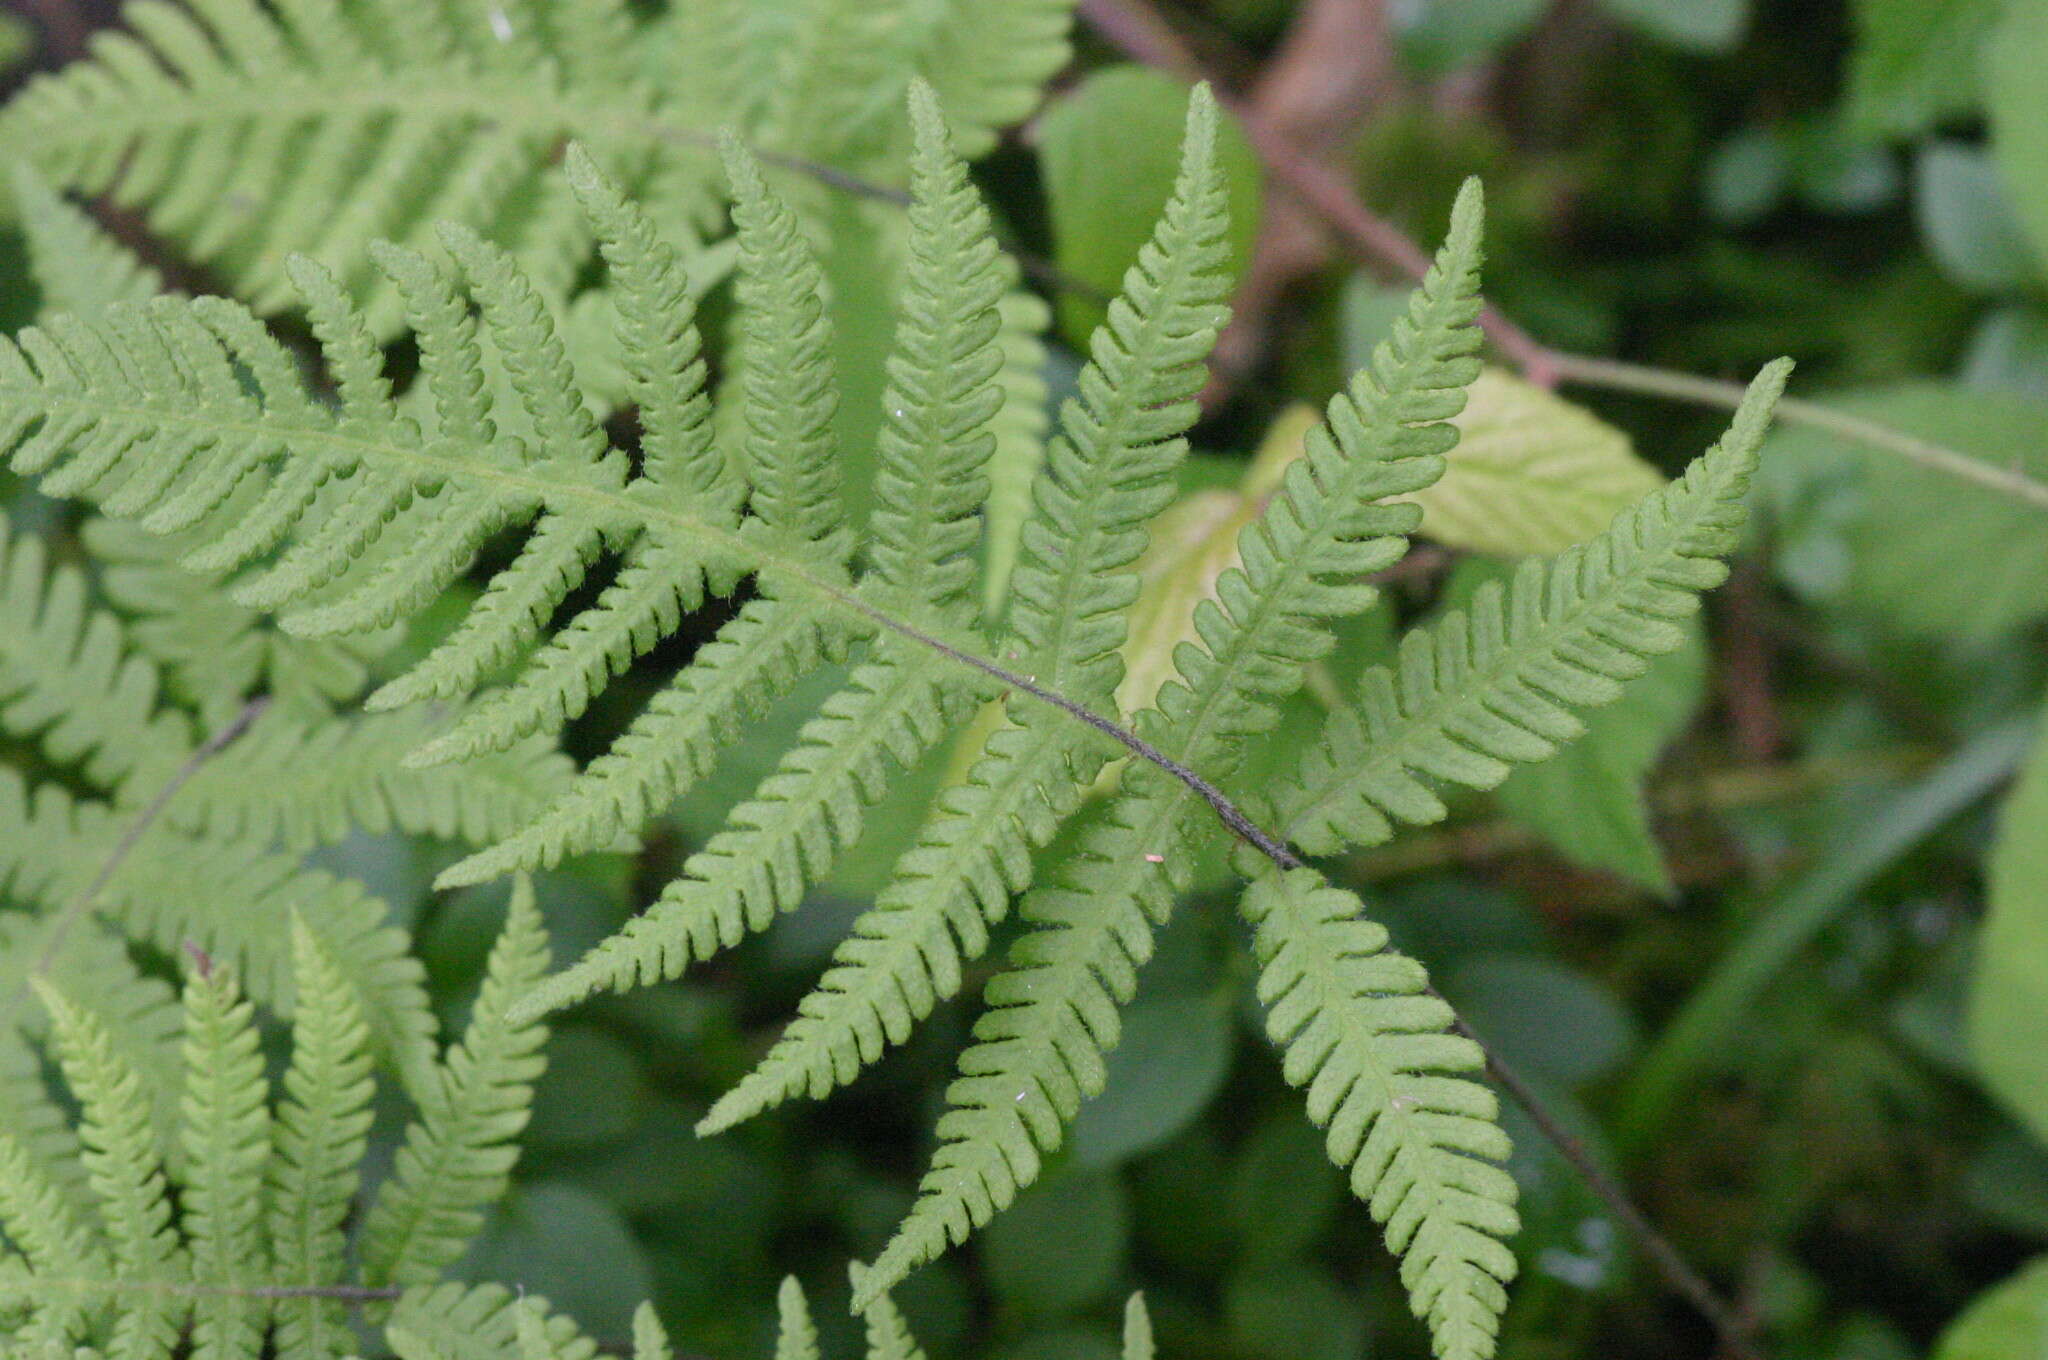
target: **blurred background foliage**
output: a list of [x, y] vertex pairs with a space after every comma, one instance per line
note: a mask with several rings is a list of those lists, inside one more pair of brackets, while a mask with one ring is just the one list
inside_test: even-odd
[[[1684, 1250], [1726, 1288], [1775, 1360], [2021, 1360], [2048, 1351], [2048, 1221], [2048, 760], [2038, 755], [1998, 834], [2000, 792], [2024, 759], [2048, 668], [2048, 509], [1810, 427], [1784, 425], [1768, 450], [1752, 545], [1689, 647], [1664, 661], [1568, 755], [1462, 807], [1448, 827], [1336, 866], [1488, 1040], [1532, 1076]], [[1710, 378], [1742, 378], [1781, 352], [1799, 359], [1798, 391], [2037, 480], [2048, 473], [2048, 9], [2042, 0], [1163, 0], [1155, 11], [1250, 110], [1338, 168], [1376, 214], [1428, 242], [1465, 175], [1488, 186], [1490, 298], [1543, 344]], [[595, 1001], [557, 1028], [518, 1184], [465, 1268], [545, 1293], [602, 1338], [623, 1338], [633, 1303], [651, 1296], [683, 1346], [715, 1356], [765, 1355], [776, 1279], [793, 1271], [824, 1301], [904, 1211], [971, 1008], [956, 1003], [852, 1090], [701, 1142], [690, 1126], [771, 1040], [885, 872], [956, 753], [944, 752], [874, 817], [871, 834], [801, 914], [680, 983]], [[935, 1355], [1037, 1360], [1110, 1358], [1121, 1299], [1144, 1289], [1167, 1354], [1187, 1360], [1358, 1360], [1424, 1353], [1368, 1219], [1325, 1160], [1259, 1031], [1220, 864], [1149, 964], [1104, 1096], [1087, 1108], [1053, 1173], [975, 1244], [913, 1277], [899, 1298]], [[1243, 283], [1179, 506], [1160, 523], [1131, 684], [1150, 683], [1305, 421], [1390, 323], [1393, 277], [1340, 250], [1234, 133], [1228, 145]], [[1653, 393], [1539, 385], [1505, 367], [1481, 380], [1455, 472], [1427, 503], [1423, 547], [1296, 705], [1304, 723], [1386, 649], [1392, 623], [1446, 608], [1522, 554], [1574, 543], [1705, 446], [1725, 413]], [[982, 182], [1056, 310], [1049, 378], [1055, 398], [1167, 189], [1185, 82], [1141, 66], [1083, 21], [1074, 60], [1039, 113], [980, 166]], [[1711, 1333], [1643, 1267], [1619, 1226], [1509, 1106], [1527, 1222], [1505, 1356], [1705, 1356]], [[577, 862], [539, 884], [557, 958], [574, 957], [616, 927], [720, 821], [807, 711], [799, 693], [659, 827], [642, 856]], [[462, 1011], [502, 912], [503, 887], [432, 898], [426, 884], [454, 852], [433, 842], [360, 836], [325, 858], [409, 915], [442, 1006]], [[0, 16], [0, 66], [19, 76], [75, 52], [103, 7], [43, 1]], [[17, 238], [0, 228], [0, 322], [19, 325], [38, 305]], [[587, 756], [633, 711], [626, 689], [573, 732]], [[10, 489], [10, 514], [61, 528], [63, 509]]]

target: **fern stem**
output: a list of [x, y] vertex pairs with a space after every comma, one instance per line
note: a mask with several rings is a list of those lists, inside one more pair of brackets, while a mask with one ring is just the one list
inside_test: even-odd
[[71, 926], [90, 908], [145, 835], [160, 818], [176, 794], [212, 759], [243, 735], [270, 704], [268, 695], [253, 699], [209, 737], [171, 775], [147, 805], [136, 815], [85, 888], [62, 908], [53, 920], [43, 947], [27, 977], [46, 976], [58, 955]]
[[[1929, 469], [1968, 481], [2048, 512], [2048, 485], [2012, 468], [2000, 467], [1881, 423], [1813, 401], [1787, 397], [1779, 401], [1776, 414], [1787, 422], [1806, 425], [1852, 441], [1890, 452]], [[1639, 364], [1553, 350], [1546, 353], [1556, 375], [1561, 381], [1734, 409], [1745, 391], [1741, 384]]]

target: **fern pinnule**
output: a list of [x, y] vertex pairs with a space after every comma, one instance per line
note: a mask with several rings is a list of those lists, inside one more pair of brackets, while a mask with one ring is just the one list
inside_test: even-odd
[[715, 443], [692, 280], [676, 250], [659, 234], [644, 212], [612, 182], [580, 144], [571, 144], [564, 159], [567, 176], [598, 237], [617, 317], [618, 337], [641, 427], [641, 452], [649, 483], [686, 490], [694, 503], [726, 507], [735, 519], [749, 487], [744, 463]]
[[1765, 368], [1753, 382], [1726, 435], [1677, 481], [1622, 513], [1600, 537], [1547, 561], [1525, 561], [1505, 591], [1489, 583], [1467, 608], [1406, 636], [1396, 665], [1372, 668], [1361, 680], [1359, 705], [1339, 708], [1274, 799], [1285, 836], [1313, 854], [1386, 841], [1397, 823], [1425, 824], [1446, 815], [1430, 780], [1489, 788], [1506, 776], [1512, 763], [1544, 759], [1583, 730], [1572, 710], [1611, 702], [1654, 655], [1672, 650], [1684, 639], [1678, 622], [1698, 608], [1698, 595], [1726, 577], [1720, 558], [1733, 548], [1744, 512], [1742, 502], [1770, 414], [1791, 367], [1782, 360]]
[[1150, 1316], [1141, 1293], [1134, 1293], [1127, 1302], [1124, 1319], [1122, 1360], [1155, 1360], [1156, 1349]]
[[254, 1360], [260, 1353], [269, 1318], [265, 1302], [236, 1288], [247, 1279], [270, 1277], [269, 1249], [260, 1188], [272, 1152], [264, 1070], [251, 1006], [234, 985], [231, 972], [199, 957], [185, 986], [184, 1037], [182, 1220], [191, 1258], [194, 1295], [192, 1324], [194, 1360]]
[[1261, 967], [1258, 995], [1269, 1011], [1268, 1032], [1284, 1049], [1286, 1079], [1308, 1089], [1308, 1113], [1326, 1132], [1330, 1158], [1350, 1173], [1351, 1187], [1385, 1229], [1416, 1314], [1429, 1324], [1437, 1360], [1483, 1360], [1491, 1354], [1516, 1260], [1502, 1240], [1517, 1231], [1516, 1185], [1502, 1165], [1510, 1151], [1491, 1091], [1463, 1075], [1483, 1068], [1485, 1058], [1476, 1041], [1451, 1031], [1451, 1008], [1428, 990], [1422, 966], [1386, 948], [1387, 932], [1364, 918], [1356, 895], [1328, 886], [1313, 869], [1261, 869], [1241, 901]]

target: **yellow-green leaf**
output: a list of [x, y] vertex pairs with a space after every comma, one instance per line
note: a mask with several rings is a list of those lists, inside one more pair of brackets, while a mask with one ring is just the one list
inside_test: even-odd
[[1486, 369], [1469, 390], [1467, 408], [1456, 422], [1461, 436], [1441, 480], [1411, 498], [1424, 508], [1421, 534], [1450, 547], [1508, 556], [1557, 553], [1605, 530], [1614, 515], [1664, 484], [1662, 476], [1635, 454], [1627, 435], [1547, 390], [1495, 369]]

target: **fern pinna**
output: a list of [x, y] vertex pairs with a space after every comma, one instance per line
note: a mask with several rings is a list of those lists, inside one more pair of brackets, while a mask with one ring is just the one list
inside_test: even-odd
[[[1435, 784], [1488, 785], [1576, 732], [1572, 708], [1603, 702], [1681, 635], [1673, 624], [1718, 577], [1781, 368], [1760, 378], [1722, 446], [1603, 535], [1411, 640], [1268, 797], [1235, 786], [1236, 764], [1329, 643], [1325, 626], [1372, 603], [1371, 574], [1397, 561], [1419, 512], [1399, 500], [1438, 477], [1478, 358], [1479, 192], [1468, 185], [1430, 277], [1252, 523], [1156, 700], [1135, 715], [1114, 708], [1145, 523], [1166, 505], [1223, 310], [1225, 213], [1212, 100], [1196, 93], [1173, 197], [1098, 333], [1035, 490], [1002, 610], [982, 608], [972, 551], [1001, 404], [996, 310], [1007, 272], [929, 88], [913, 91], [912, 201], [896, 349], [889, 362], [870, 522], [849, 524], [839, 495], [829, 323], [806, 231], [736, 142], [724, 150], [739, 245], [739, 328], [715, 414], [682, 255], [580, 147], [569, 149], [566, 176], [602, 249], [642, 437], [636, 450], [613, 448], [586, 406], [546, 301], [513, 256], [460, 225], [442, 230], [445, 260], [388, 244], [374, 251], [419, 340], [418, 384], [395, 400], [374, 335], [333, 273], [303, 257], [290, 262], [337, 391], [333, 404], [309, 394], [285, 349], [233, 303], [161, 301], [29, 332], [0, 355], [0, 434], [18, 469], [194, 544], [189, 562], [239, 572], [237, 594], [303, 635], [378, 629], [417, 610], [470, 567], [478, 544], [517, 529], [521, 548], [444, 640], [370, 704], [459, 699], [505, 667], [511, 677], [410, 758], [421, 767], [474, 759], [572, 720], [611, 679], [713, 596], [739, 596], [739, 609], [560, 799], [521, 830], [447, 871], [445, 884], [472, 883], [615, 843], [703, 777], [745, 724], [828, 660], [851, 667], [776, 767], [639, 919], [513, 1005], [528, 1018], [591, 994], [670, 977], [797, 907], [895, 776], [997, 697], [1006, 715], [930, 818], [781, 1040], [704, 1122], [707, 1132], [850, 1080], [948, 995], [1013, 907], [1023, 926], [961, 1063], [919, 1199], [856, 1292], [861, 1306], [1012, 1201], [1104, 1078], [1103, 1056], [1195, 856], [1240, 835], [1268, 855], [1244, 901], [1287, 1070], [1385, 1232], [1443, 1360], [1491, 1355], [1513, 1257], [1514, 1191], [1491, 1095], [1470, 1076], [1482, 1059], [1408, 961], [1287, 846], [1321, 854], [1444, 815]], [[1113, 759], [1129, 755], [1105, 804], [1037, 875], [1038, 857]], [[570, 591], [595, 575], [603, 587], [564, 627], [550, 624]], [[1280, 835], [1259, 830], [1239, 807], [1274, 811]]]

